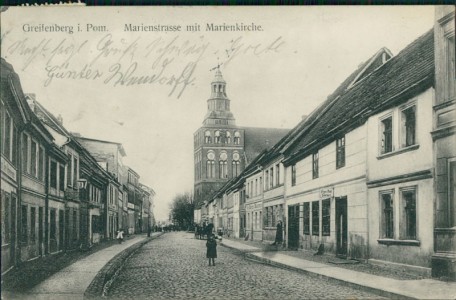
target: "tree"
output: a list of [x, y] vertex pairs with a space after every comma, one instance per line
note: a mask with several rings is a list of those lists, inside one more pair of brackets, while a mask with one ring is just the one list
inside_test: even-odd
[[174, 197], [173, 201], [170, 205], [170, 214], [172, 218], [172, 221], [182, 229], [182, 228], [186, 229], [190, 227], [193, 223], [193, 216], [194, 206], [192, 194], [193, 193], [187, 192], [183, 194], [179, 194]]

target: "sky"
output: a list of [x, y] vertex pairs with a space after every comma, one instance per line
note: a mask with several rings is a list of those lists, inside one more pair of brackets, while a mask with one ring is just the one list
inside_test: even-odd
[[[386, 47], [395, 55], [414, 40], [432, 28], [434, 19], [434, 6], [246, 7], [183, 7], [11, 7], [1, 15], [1, 56], [11, 63], [18, 74], [25, 93], [34, 93], [37, 100], [56, 116], [62, 115], [64, 127], [85, 137], [122, 143], [127, 155], [123, 162], [140, 174], [140, 182], [153, 188], [156, 192], [154, 212], [158, 220], [166, 220], [170, 203], [175, 195], [193, 190], [193, 134], [202, 124], [206, 109], [215, 67], [219, 66], [227, 85], [226, 89], [237, 125], [255, 127], [293, 128], [303, 116], [307, 115], [331, 94], [345, 78], [380, 49]], [[223, 31], [223, 25], [250, 26], [251, 31]]]

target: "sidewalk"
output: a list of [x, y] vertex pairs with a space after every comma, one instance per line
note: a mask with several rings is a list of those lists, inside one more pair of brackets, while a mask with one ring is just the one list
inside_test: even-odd
[[[88, 256], [59, 271], [30, 290], [25, 294], [17, 295], [19, 294], [9, 295], [8, 299], [14, 298], [17, 299], [83, 299], [84, 293], [99, 271], [114, 257], [121, 252], [134, 245], [146, 239], [147, 235], [139, 235], [125, 241], [121, 244], [116, 244]], [[160, 233], [153, 233], [152, 237]]]
[[402, 280], [389, 278], [356, 271], [294, 257], [286, 254], [288, 251], [263, 251], [261, 248], [252, 246], [230, 239], [223, 239], [221, 245], [246, 253], [247, 258], [272, 265], [333, 279], [353, 286], [358, 286], [388, 298], [413, 299], [456, 299], [456, 283], [449, 283], [431, 279], [407, 280]]

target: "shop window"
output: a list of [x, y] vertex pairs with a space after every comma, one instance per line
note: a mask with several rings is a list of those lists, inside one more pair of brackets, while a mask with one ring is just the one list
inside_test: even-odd
[[381, 200], [381, 204], [382, 220], [381, 219], [382, 237], [385, 238], [390, 238], [390, 239], [394, 238], [394, 219], [393, 196], [393, 192], [391, 191], [384, 191], [386, 192], [381, 192], [380, 196]]
[[312, 204], [312, 235], [314, 235], [318, 236], [319, 234], [319, 201], [313, 201]]
[[381, 152], [382, 154], [392, 152], [393, 149], [392, 144], [392, 116], [386, 118], [381, 121], [381, 131], [382, 135], [381, 146]]
[[411, 240], [416, 240], [417, 236], [416, 211], [416, 190], [413, 186], [413, 188], [403, 189], [401, 191], [401, 198], [402, 210], [401, 231], [402, 229], [401, 236], [402, 239]]
[[326, 199], [322, 201], [322, 235], [325, 236], [330, 236], [330, 199]]
[[341, 168], [345, 166], [345, 136], [336, 140], [336, 169]]
[[26, 205], [22, 205], [21, 208], [21, 242], [25, 244], [28, 242], [28, 210]]
[[309, 235], [310, 233], [310, 204], [311, 203], [307, 202], [303, 204], [303, 225], [304, 223], [303, 229], [303, 233]]
[[36, 209], [35, 207], [31, 207], [30, 212], [30, 242], [31, 244], [35, 244], [36, 242]]

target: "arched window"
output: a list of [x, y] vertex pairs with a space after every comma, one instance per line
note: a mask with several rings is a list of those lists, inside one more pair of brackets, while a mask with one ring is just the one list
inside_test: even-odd
[[230, 144], [231, 142], [231, 134], [228, 130], [226, 133], [226, 143]]
[[210, 143], [212, 142], [211, 133], [209, 130], [205, 132], [205, 143]]
[[228, 177], [227, 166], [227, 154], [224, 150], [220, 155], [219, 160], [219, 178], [226, 178]]
[[213, 87], [214, 94], [216, 92], [216, 88], [217, 88], [215, 84]]
[[221, 143], [221, 140], [220, 131], [217, 130], [215, 133], [215, 142], [216, 144]]
[[215, 176], [215, 154], [213, 151], [209, 151], [207, 155], [206, 172], [206, 177], [209, 178], [214, 178]]
[[235, 145], [239, 145], [240, 143], [240, 134], [237, 130], [234, 134], [234, 143]]

